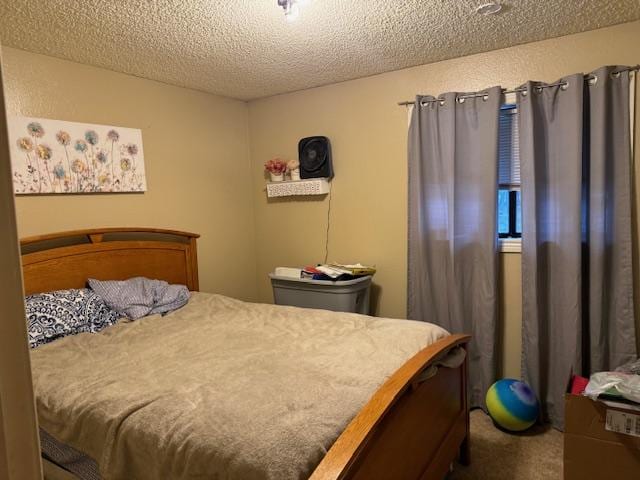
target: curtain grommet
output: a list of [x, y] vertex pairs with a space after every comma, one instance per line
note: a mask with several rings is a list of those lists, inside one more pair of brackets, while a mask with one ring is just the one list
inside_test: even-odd
[[539, 86], [535, 86], [534, 88], [534, 92], [539, 94], [542, 93], [543, 89], [543, 87]]
[[457, 103], [462, 104], [465, 102], [465, 97], [456, 97], [456, 99]]
[[621, 72], [619, 71], [613, 71], [615, 72], [611, 72], [610, 76], [612, 79], [616, 79], [620, 77]]
[[561, 90], [566, 91], [569, 87], [568, 81], [567, 83], [566, 81], [561, 83], [560, 88]]
[[521, 92], [521, 93], [523, 97], [526, 97], [528, 94], [528, 89], [527, 91], [526, 89]]
[[484, 94], [482, 98], [482, 100], [486, 102], [487, 100], [488, 102], [489, 96], [488, 94]]
[[597, 75], [593, 74], [587, 79], [587, 83], [589, 86], [593, 86], [597, 84], [598, 79]]
[[438, 102], [440, 106], [444, 106], [446, 102], [445, 101], [444, 99], [440, 99]]

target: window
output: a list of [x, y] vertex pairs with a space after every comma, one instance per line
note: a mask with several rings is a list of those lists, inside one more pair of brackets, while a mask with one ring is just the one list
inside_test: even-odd
[[519, 239], [522, 234], [520, 177], [520, 170], [518, 136], [517, 111], [515, 105], [503, 105], [500, 112], [499, 125], [498, 191], [498, 236], [502, 239]]

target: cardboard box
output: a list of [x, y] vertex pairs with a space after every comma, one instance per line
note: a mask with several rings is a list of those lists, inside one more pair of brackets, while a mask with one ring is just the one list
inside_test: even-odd
[[600, 401], [595, 401], [583, 396], [567, 394], [565, 398], [564, 468], [564, 480], [586, 480], [591, 479], [640, 480], [640, 411], [631, 407], [611, 406]]

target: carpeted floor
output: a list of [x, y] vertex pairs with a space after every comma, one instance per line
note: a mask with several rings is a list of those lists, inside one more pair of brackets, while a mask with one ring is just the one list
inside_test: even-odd
[[480, 410], [473, 410], [471, 414], [471, 465], [467, 467], [455, 463], [453, 472], [449, 475], [448, 480], [510, 480], [514, 479], [525, 480], [562, 480], [563, 434], [549, 427], [534, 426], [529, 431], [519, 434], [509, 434], [496, 428], [489, 417]]

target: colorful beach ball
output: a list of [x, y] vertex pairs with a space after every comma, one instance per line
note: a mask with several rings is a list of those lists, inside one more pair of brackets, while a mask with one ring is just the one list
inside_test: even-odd
[[539, 410], [538, 401], [535, 394], [532, 390], [526, 383], [512, 379], [502, 379], [493, 384], [489, 389], [486, 396], [486, 403], [490, 416], [498, 425], [507, 430], [512, 431], [521, 431], [525, 430], [533, 425], [537, 419]]

